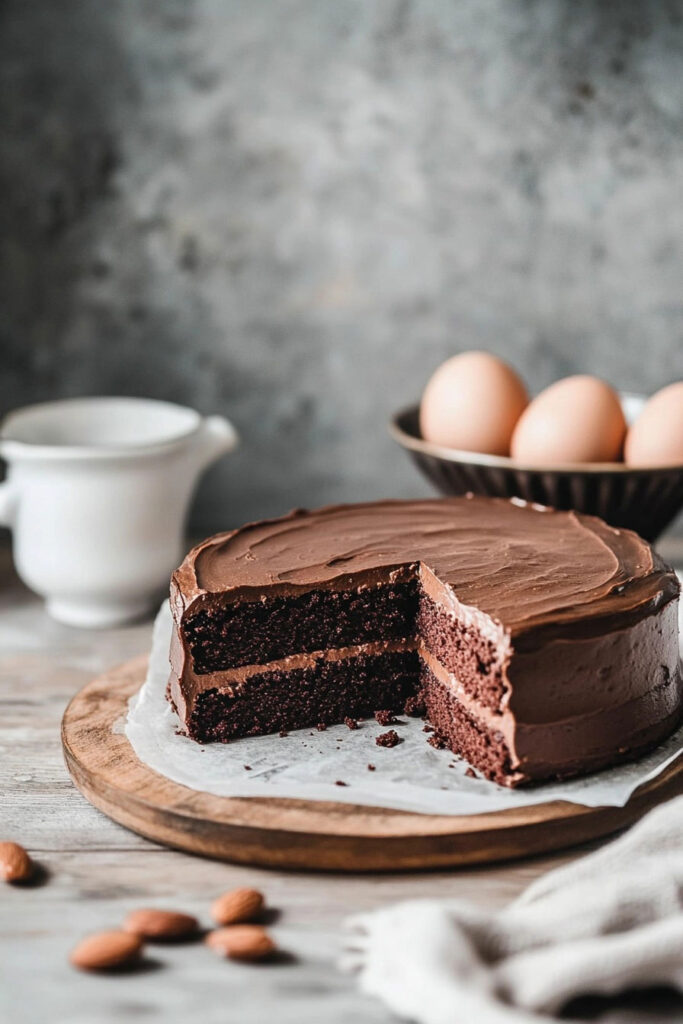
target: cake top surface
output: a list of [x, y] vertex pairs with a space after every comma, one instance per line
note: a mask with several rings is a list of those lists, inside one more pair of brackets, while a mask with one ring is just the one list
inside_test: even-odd
[[229, 593], [247, 598], [264, 589], [282, 595], [321, 585], [345, 589], [386, 578], [389, 571], [411, 565], [423, 565], [465, 605], [476, 608], [503, 624], [512, 634], [552, 623], [649, 613], [677, 595], [679, 587], [675, 574], [655, 555], [649, 544], [633, 532], [612, 528], [596, 517], [559, 511], [518, 501], [468, 496], [464, 497], [332, 506], [310, 511], [297, 510], [282, 518], [258, 522], [210, 538], [192, 549], [173, 579], [186, 607], [194, 598], [213, 593]]

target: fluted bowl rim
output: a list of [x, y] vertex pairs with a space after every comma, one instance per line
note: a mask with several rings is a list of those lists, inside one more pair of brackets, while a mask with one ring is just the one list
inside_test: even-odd
[[[683, 473], [683, 462], [653, 466], [637, 467], [615, 462], [595, 463], [570, 463], [539, 465], [526, 463], [509, 457], [451, 448], [427, 441], [419, 435], [419, 403], [414, 403], [394, 413], [389, 421], [389, 431], [394, 440], [405, 449], [450, 463], [481, 466], [530, 473], [568, 475], [578, 474], [629, 475], [639, 476], [657, 474], [670, 474], [677, 471]], [[644, 401], [646, 396], [621, 394], [622, 404], [630, 399]]]

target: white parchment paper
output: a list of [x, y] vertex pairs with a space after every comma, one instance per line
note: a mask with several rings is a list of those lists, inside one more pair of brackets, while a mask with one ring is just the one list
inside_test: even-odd
[[132, 698], [124, 730], [139, 759], [161, 774], [190, 788], [222, 796], [270, 796], [346, 802], [433, 814], [478, 814], [561, 799], [588, 806], [623, 806], [636, 788], [662, 771], [683, 750], [683, 727], [653, 753], [636, 762], [573, 781], [543, 784], [530, 789], [509, 790], [481, 779], [466, 776], [467, 764], [446, 750], [436, 750], [427, 743], [422, 720], [399, 716], [403, 724], [395, 727], [403, 741], [394, 748], [379, 748], [374, 741], [385, 729], [372, 720], [363, 721], [355, 732], [340, 724], [323, 731], [304, 729], [282, 736], [264, 736], [202, 746], [178, 733], [179, 721], [164, 697], [169, 672], [168, 655], [172, 624], [167, 601], [156, 619], [148, 676], [139, 693]]

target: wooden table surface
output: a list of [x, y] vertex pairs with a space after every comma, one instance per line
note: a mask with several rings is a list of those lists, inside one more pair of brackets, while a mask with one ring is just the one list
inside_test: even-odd
[[[0, 836], [23, 843], [46, 870], [43, 883], [31, 888], [3, 886], [0, 892], [0, 1024], [108, 1024], [126, 1021], [216, 1024], [300, 1024], [304, 1022], [339, 1024], [385, 1024], [395, 1019], [377, 1002], [359, 993], [353, 981], [334, 966], [346, 915], [412, 897], [465, 897], [491, 909], [505, 904], [538, 875], [577, 854], [564, 854], [496, 867], [420, 875], [350, 876], [281, 873], [215, 863], [165, 849], [124, 830], [90, 806], [73, 786], [63, 765], [59, 735], [60, 718], [70, 697], [94, 675], [149, 648], [152, 623], [104, 632], [78, 631], [50, 621], [38, 600], [16, 580], [7, 549], [0, 551]], [[292, 955], [288, 961], [268, 966], [247, 966], [221, 961], [200, 944], [150, 948], [151, 962], [136, 974], [114, 977], [90, 976], [76, 972], [66, 962], [70, 949], [85, 933], [117, 926], [128, 909], [151, 905], [183, 909], [206, 921], [209, 902], [221, 891], [241, 884], [261, 888], [279, 915], [271, 929], [281, 947]], [[601, 1019], [615, 1021], [683, 1020], [679, 1001], [649, 996], [607, 1008]], [[668, 557], [683, 555], [680, 544]]]

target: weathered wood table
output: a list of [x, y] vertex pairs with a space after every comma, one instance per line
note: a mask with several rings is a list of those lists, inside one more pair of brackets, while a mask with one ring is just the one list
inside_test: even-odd
[[[335, 969], [343, 919], [349, 914], [405, 898], [435, 896], [467, 897], [486, 907], [498, 907], [514, 897], [537, 875], [573, 856], [576, 852], [485, 869], [419, 875], [352, 876], [279, 873], [215, 863], [165, 849], [120, 828], [90, 806], [74, 788], [63, 765], [59, 734], [60, 719], [70, 697], [93, 676], [121, 661], [148, 650], [152, 624], [104, 632], [77, 631], [50, 621], [38, 600], [16, 580], [7, 548], [0, 551], [0, 837], [22, 842], [46, 870], [42, 883], [30, 888], [0, 887], [0, 1024], [104, 1024], [127, 1021], [216, 1024], [386, 1023], [393, 1019], [380, 1004], [359, 994], [353, 980]], [[88, 932], [117, 926], [128, 909], [149, 905], [176, 908], [195, 914], [208, 924], [208, 903], [222, 890], [240, 885], [259, 886], [280, 914], [271, 929], [281, 947], [292, 955], [287, 961], [267, 966], [249, 966], [221, 961], [200, 943], [173, 947], [150, 946], [150, 963], [135, 974], [102, 978], [78, 973], [67, 964], [68, 952]], [[683, 1020], [682, 1004], [671, 996], [648, 996], [609, 1007], [601, 1019], [617, 1021]], [[682, 559], [683, 547], [669, 545], [666, 555]]]

